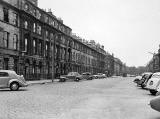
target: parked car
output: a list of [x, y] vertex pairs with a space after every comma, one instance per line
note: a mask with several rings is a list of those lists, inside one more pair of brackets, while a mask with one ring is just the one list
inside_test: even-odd
[[148, 82], [151, 77], [152, 77], [153, 73], [149, 73], [145, 75], [142, 83], [141, 82], [141, 87], [144, 88], [146, 87]]
[[147, 88], [150, 92], [150, 93], [154, 95], [159, 91], [160, 91], [160, 72], [156, 72], [158, 73], [154, 73], [147, 83], [146, 89]]
[[91, 80], [93, 79], [93, 75], [92, 77], [91, 73], [88, 72], [84, 73], [81, 75], [77, 72], [70, 72], [66, 75], [64, 75], [60, 76], [60, 82], [64, 82], [68, 80], [79, 81], [83, 79], [90, 80]]
[[160, 96], [157, 96], [151, 100], [150, 103], [151, 108], [155, 110], [160, 112]]
[[95, 79], [98, 79], [104, 78], [108, 77], [104, 74], [102, 73], [98, 73], [95, 75], [93, 75]]
[[24, 87], [28, 86], [28, 85], [25, 80], [23, 76], [17, 75], [15, 71], [7, 70], [0, 70], [0, 88], [10, 88], [10, 90], [15, 91], [16, 91], [20, 88], [18, 87]]
[[142, 76], [136, 76], [133, 82], [139, 84], [137, 83], [141, 80]]
[[84, 72], [86, 73], [82, 73], [82, 79], [91, 80], [93, 79], [93, 75], [89, 72]]
[[148, 75], [153, 74], [150, 72], [144, 72], [142, 75], [140, 80], [138, 82], [137, 80], [137, 85], [142, 87], [142, 85], [145, 81]]

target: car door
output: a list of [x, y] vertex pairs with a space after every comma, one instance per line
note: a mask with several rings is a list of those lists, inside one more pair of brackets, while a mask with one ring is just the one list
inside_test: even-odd
[[81, 79], [87, 79], [87, 74], [85, 73], [83, 73], [81, 77], [83, 78]]
[[0, 72], [0, 86], [1, 88], [9, 86], [8, 85], [8, 83], [10, 79], [9, 74], [6, 72]]

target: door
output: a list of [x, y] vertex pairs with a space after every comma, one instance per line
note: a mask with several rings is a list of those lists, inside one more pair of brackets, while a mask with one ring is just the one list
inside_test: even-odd
[[9, 74], [6, 72], [0, 72], [0, 88], [3, 88], [8, 86], [8, 83], [10, 79]]

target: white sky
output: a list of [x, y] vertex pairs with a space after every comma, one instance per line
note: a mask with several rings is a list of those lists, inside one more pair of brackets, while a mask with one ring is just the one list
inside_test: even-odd
[[152, 57], [153, 56], [147, 52], [157, 52], [159, 47], [160, 41], [160, 0], [39, 0], [39, 7], [42, 8], [47, 9], [51, 8], [55, 16], [60, 17], [63, 19], [65, 25], [69, 26], [73, 32], [77, 34], [81, 37], [87, 40], [94, 40], [98, 43], [105, 46], [105, 50], [110, 53], [114, 53], [114, 55], [122, 60], [128, 66], [142, 66], [147, 64]]

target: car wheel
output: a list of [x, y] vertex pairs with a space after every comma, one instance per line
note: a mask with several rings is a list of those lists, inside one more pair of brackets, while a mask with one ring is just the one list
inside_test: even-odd
[[152, 90], [149, 90], [152, 95], [157, 95], [155, 94], [159, 91]]
[[58, 81], [60, 82], [64, 82], [67, 81], [63, 78], [62, 78]]
[[79, 78], [76, 78], [75, 81], [79, 82]]
[[67, 81], [65, 80], [67, 79], [63, 79], [63, 82]]
[[92, 80], [94, 78], [91, 77], [89, 78], [88, 79], [88, 80]]
[[10, 84], [10, 90], [15, 91], [17, 91], [19, 88], [19, 84], [16, 82], [14, 82]]

